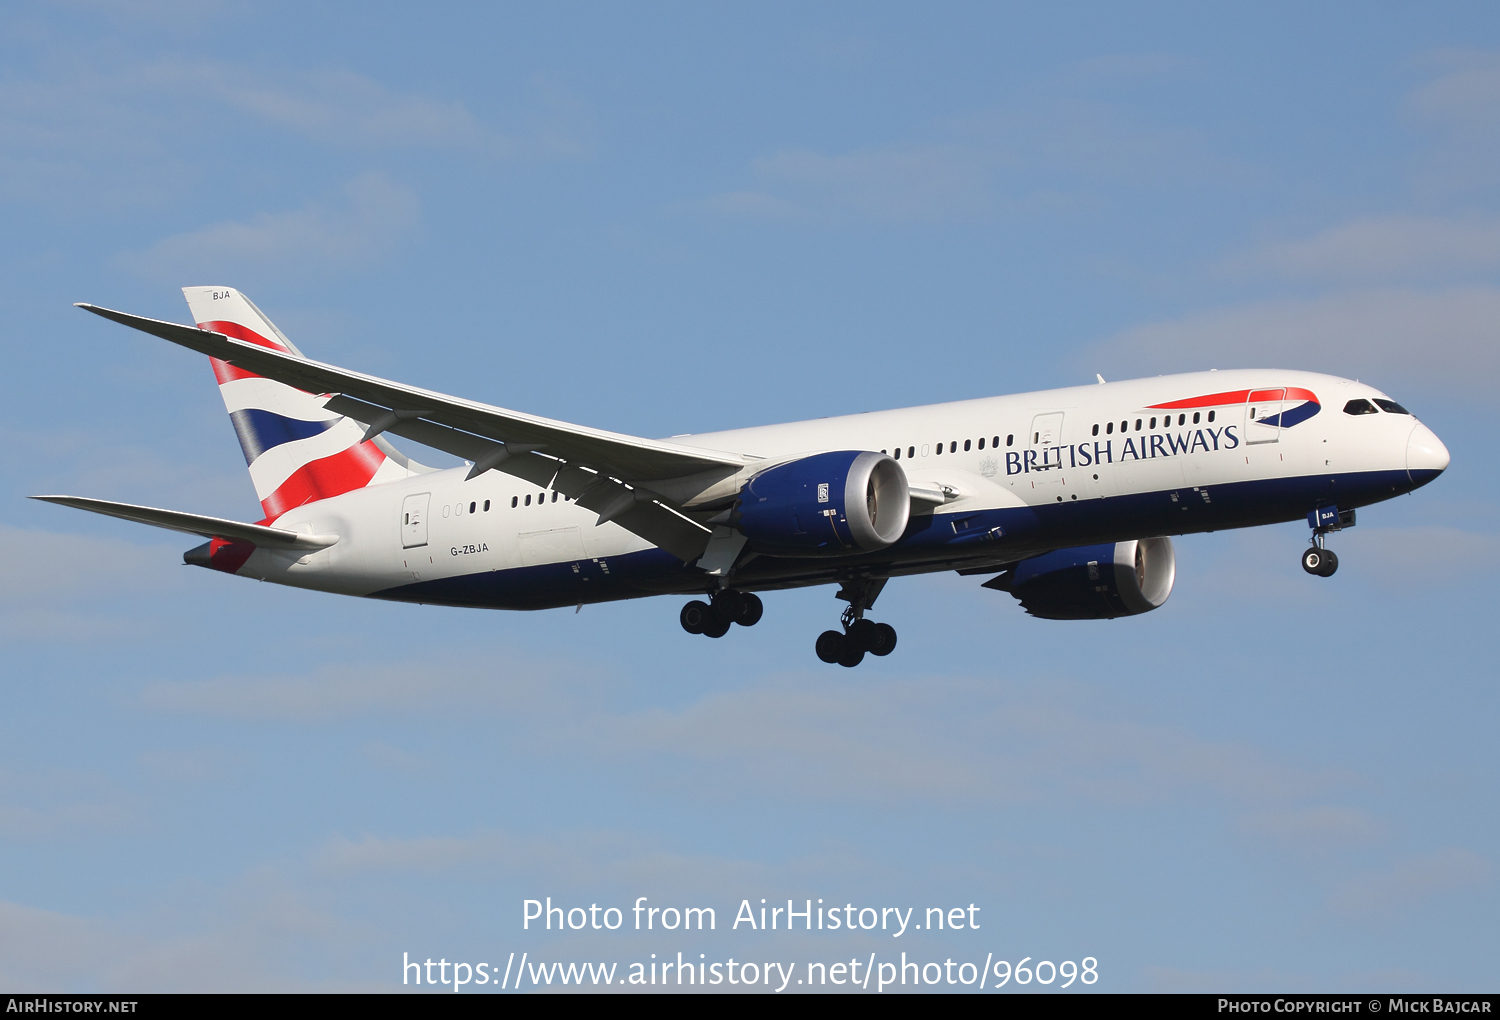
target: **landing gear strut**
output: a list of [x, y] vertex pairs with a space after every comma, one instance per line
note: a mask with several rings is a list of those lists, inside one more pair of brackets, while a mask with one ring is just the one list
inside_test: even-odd
[[1333, 551], [1326, 548], [1326, 535], [1355, 525], [1355, 510], [1339, 511], [1337, 507], [1325, 507], [1313, 511], [1307, 516], [1312, 530], [1311, 546], [1303, 552], [1301, 559], [1302, 567], [1306, 572], [1317, 576], [1328, 577], [1334, 574], [1338, 567], [1338, 557]]
[[871, 607], [886, 582], [884, 578], [863, 578], [845, 582], [836, 597], [850, 603], [841, 617], [843, 632], [832, 630], [823, 632], [817, 640], [815, 648], [818, 658], [827, 663], [853, 667], [858, 665], [867, 653], [879, 656], [887, 655], [896, 647], [897, 633], [889, 624], [875, 622], [864, 618], [864, 612]]
[[691, 634], [701, 634], [714, 638], [723, 637], [733, 624], [749, 627], [760, 621], [764, 610], [762, 601], [755, 594], [731, 589], [722, 589], [712, 595], [712, 603], [695, 600], [686, 604], [680, 612], [680, 622], [684, 630]]

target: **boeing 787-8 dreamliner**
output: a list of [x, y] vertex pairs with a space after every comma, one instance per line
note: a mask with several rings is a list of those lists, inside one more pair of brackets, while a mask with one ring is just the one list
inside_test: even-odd
[[[1149, 612], [1166, 602], [1175, 581], [1174, 535], [1307, 519], [1312, 540], [1300, 555], [1307, 573], [1328, 577], [1339, 564], [1325, 536], [1355, 523], [1355, 510], [1422, 487], [1448, 467], [1449, 453], [1435, 434], [1384, 393], [1358, 381], [1301, 371], [1251, 368], [1164, 376], [653, 440], [560, 422], [384, 380], [307, 359], [244, 295], [229, 287], [184, 288], [196, 328], [82, 304], [87, 310], [209, 356], [262, 506], [258, 524], [66, 495], [36, 498], [205, 537], [183, 556], [189, 564], [295, 587], [406, 602], [503, 609], [542, 609], [657, 595], [694, 596], [679, 613], [684, 630], [716, 638], [761, 619], [763, 591], [837, 583], [843, 626], [817, 637], [818, 658], [847, 666], [893, 651], [896, 631], [866, 616], [889, 578], [936, 571], [987, 577], [982, 587], [1008, 592], [1034, 617], [1058, 620], [1104, 619]], [[390, 435], [463, 457], [463, 466], [436, 471], [399, 453]]]

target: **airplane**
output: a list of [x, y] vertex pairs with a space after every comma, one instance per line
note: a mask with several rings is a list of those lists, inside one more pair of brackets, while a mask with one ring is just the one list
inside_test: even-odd
[[[1447, 469], [1450, 453], [1432, 431], [1384, 393], [1357, 381], [1300, 370], [1216, 370], [1051, 390], [653, 440], [561, 422], [393, 382], [307, 359], [241, 292], [229, 287], [184, 287], [195, 327], [80, 303], [78, 307], [209, 356], [261, 505], [262, 521], [250, 523], [90, 498], [51, 495], [34, 498], [207, 538], [183, 555], [187, 564], [295, 587], [402, 602], [518, 610], [559, 608], [656, 595], [692, 595], [678, 616], [685, 632], [714, 638], [761, 620], [761, 592], [837, 583], [842, 624], [815, 639], [818, 659], [848, 667], [895, 649], [896, 629], [866, 616], [889, 579], [950, 569], [1012, 596], [1033, 617], [1052, 620], [1114, 619], [1159, 609], [1173, 590], [1176, 560], [1170, 536], [1307, 519], [1311, 532], [1300, 562], [1307, 573], [1329, 578], [1339, 564], [1325, 537], [1355, 524], [1357, 509], [1418, 489]], [[401, 454], [388, 434], [460, 457], [464, 466], [435, 470]]]

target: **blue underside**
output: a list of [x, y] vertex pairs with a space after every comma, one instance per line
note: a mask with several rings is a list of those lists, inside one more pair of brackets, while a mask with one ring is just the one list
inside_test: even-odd
[[[977, 564], [1001, 561], [1011, 549], [1025, 556], [1044, 550], [1162, 535], [1176, 535], [1301, 520], [1318, 507], [1356, 508], [1406, 493], [1432, 480], [1439, 472], [1390, 471], [1239, 482], [1196, 490], [1190, 487], [1149, 493], [968, 513], [915, 516], [901, 540], [883, 551], [853, 557], [789, 558], [757, 557], [735, 573], [735, 586], [752, 590], [829, 583], [851, 573], [879, 576], [920, 571], [925, 563], [936, 569], [951, 569], [965, 559]], [[371, 597], [432, 604], [507, 609], [542, 609], [670, 593], [702, 593], [706, 586], [703, 572], [656, 548], [598, 561], [586, 560], [488, 571], [409, 584], [374, 593]], [[1001, 537], [986, 539], [998, 527]]]

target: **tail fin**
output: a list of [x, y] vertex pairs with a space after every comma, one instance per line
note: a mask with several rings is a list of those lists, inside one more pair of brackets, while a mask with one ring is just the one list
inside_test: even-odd
[[[395, 480], [428, 470], [405, 457], [380, 438], [365, 442], [361, 423], [328, 412], [315, 396], [249, 372], [217, 359], [211, 359], [221, 392], [238, 437], [267, 522], [276, 520], [289, 509], [371, 485]], [[186, 287], [183, 291], [197, 326], [249, 342], [303, 356], [248, 298], [230, 287]]]

